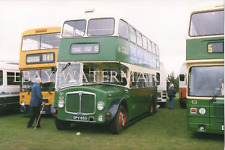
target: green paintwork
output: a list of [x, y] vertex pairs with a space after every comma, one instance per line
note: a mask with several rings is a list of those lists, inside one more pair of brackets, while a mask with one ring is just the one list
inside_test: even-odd
[[[144, 88], [137, 90], [139, 89], [128, 89], [124, 87], [115, 86], [111, 85], [91, 85], [87, 86], [68, 87], [55, 92], [55, 106], [53, 107], [57, 108], [60, 92], [62, 95], [61, 99], [65, 100], [66, 98], [66, 93], [70, 92], [79, 91], [94, 93], [96, 94], [96, 104], [100, 101], [104, 102], [105, 106], [104, 110], [100, 111], [96, 108], [96, 113], [92, 115], [87, 115], [88, 118], [92, 117], [93, 119], [94, 117], [94, 122], [99, 123], [106, 123], [106, 114], [110, 106], [110, 105], [114, 100], [119, 99], [125, 98], [127, 103], [128, 107], [129, 120], [131, 120], [147, 112], [148, 112], [150, 102], [153, 95], [156, 94], [156, 88]], [[63, 120], [71, 121], [75, 121], [73, 118], [75, 115], [67, 113], [66, 114], [65, 107], [61, 109], [59, 108], [57, 109], [58, 111], [57, 115], [58, 119]], [[98, 121], [98, 117], [101, 113], [104, 117], [104, 121], [100, 122]], [[77, 98], [79, 97], [75, 97], [73, 98]], [[155, 104], [156, 106], [156, 102], [155, 100]]]
[[[79, 38], [64, 38], [60, 40], [60, 44], [57, 61], [59, 62], [78, 61], [117, 61], [134, 64], [137, 65], [146, 67], [154, 69], [156, 69], [156, 61], [159, 61], [159, 56], [157, 56], [151, 52], [147, 51], [136, 45], [122, 38], [116, 36], [114, 37], [89, 37], [83, 38], [85, 37]], [[90, 44], [93, 43], [99, 43], [100, 46], [100, 50], [98, 54], [70, 54], [71, 45], [76, 44]]]
[[[94, 85], [73, 86], [67, 87], [60, 89], [55, 92], [55, 97], [54, 106], [57, 110], [57, 117], [59, 120], [70, 121], [86, 122], [99, 123], [107, 123], [113, 120], [112, 116], [106, 118], [107, 111], [111, 111], [112, 114], [116, 114], [118, 110], [118, 106], [122, 103], [126, 106], [128, 113], [128, 120], [136, 119], [135, 118], [148, 112], [150, 108], [150, 104], [153, 100], [155, 108], [157, 104], [156, 98], [157, 90], [156, 86], [141, 88], [128, 89], [128, 88], [116, 85], [98, 85], [92, 84]], [[156, 65], [153, 63], [149, 63], [150, 58], [152, 62], [156, 62], [159, 57], [152, 53], [120, 37], [115, 36], [113, 37], [93, 37], [71, 38], [62, 38], [60, 41], [60, 45], [59, 49], [57, 62], [84, 61], [90, 61], [88, 62], [95, 61], [116, 61], [139, 65], [140, 66], [144, 66], [156, 70]], [[71, 45], [76, 44], [90, 44], [93, 43], [99, 43], [100, 47], [100, 50], [98, 54], [70, 54]], [[58, 108], [58, 101], [63, 99], [66, 103], [66, 93], [73, 92], [79, 92], [77, 91], [87, 92], [91, 93], [96, 94], [96, 103], [92, 102], [93, 97], [86, 95], [86, 99], [82, 94], [82, 106], [76, 106], [80, 105], [78, 93], [73, 95], [69, 95], [67, 98], [70, 98], [69, 102], [68, 102], [70, 106], [66, 106], [63, 108]], [[72, 112], [76, 112], [81, 108], [83, 112], [92, 114], [82, 114], [80, 113], [76, 115], [66, 112], [66, 109]], [[100, 101], [104, 102], [104, 110], [100, 111], [97, 109], [97, 105]], [[89, 121], [79, 120], [74, 120], [74, 116], [80, 116], [87, 117]], [[103, 115], [103, 121], [98, 121], [99, 115]], [[83, 100], [88, 103], [83, 104]], [[119, 100], [123, 100], [122, 102]]]
[[[121, 38], [115, 37], [89, 37], [87, 38], [77, 38], [65, 39], [61, 39], [60, 44], [58, 58], [57, 62], [70, 61], [75, 61], [73, 60], [80, 61], [121, 61], [125, 60], [128, 61], [126, 57], [123, 56], [125, 55], [116, 54], [120, 52], [117, 51], [118, 39], [121, 45], [126, 44], [125, 40], [119, 40]], [[87, 44], [95, 43], [99, 43], [100, 45], [100, 52], [97, 54], [70, 54], [70, 48], [72, 44], [80, 44], [83, 43], [81, 44], [89, 43]], [[118, 59], [117, 57], [118, 55]]]
[[[211, 101], [211, 99], [206, 100], [200, 99], [191, 99], [187, 98], [186, 102], [187, 110], [187, 126], [188, 130], [196, 132], [200, 132], [217, 133], [223, 134], [224, 132], [222, 129], [222, 125], [224, 125], [224, 100]], [[212, 38], [201, 38], [187, 39], [186, 42], [186, 60], [201, 60], [220, 59], [224, 59], [224, 53], [209, 53], [208, 50], [208, 43], [220, 42], [224, 42], [224, 37], [214, 37]], [[202, 116], [199, 112], [200, 107], [201, 108], [205, 108], [206, 110], [206, 114]], [[197, 114], [191, 114], [190, 109], [191, 108], [197, 108]], [[201, 125], [205, 127], [205, 131], [200, 131], [199, 128]]]
[[224, 41], [224, 37], [217, 37], [215, 38], [208, 38], [190, 39], [186, 40], [186, 60], [192, 60], [209, 59], [224, 59], [224, 53], [208, 53], [208, 43], [215, 42], [222, 42]]
[[[199, 129], [199, 128], [202, 124], [205, 128], [205, 131], [203, 132], [214, 133], [218, 133], [223, 134], [224, 132], [222, 129], [222, 125], [224, 125], [224, 102], [223, 100], [211, 101], [210, 99], [208, 100], [191, 99], [187, 99], [187, 126], [190, 131], [198, 132], [202, 132]], [[199, 112], [200, 107], [201, 108], [205, 108], [206, 109], [206, 113], [205, 115], [201, 115]], [[190, 108], [197, 108], [197, 114], [191, 114], [190, 112]]]

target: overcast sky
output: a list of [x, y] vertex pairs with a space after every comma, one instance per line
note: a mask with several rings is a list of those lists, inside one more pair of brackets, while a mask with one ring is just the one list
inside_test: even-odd
[[131, 20], [131, 24], [153, 41], [158, 44], [160, 51], [160, 61], [164, 63], [165, 68], [168, 73], [174, 72], [175, 74], [179, 74], [180, 68], [186, 57], [186, 44], [185, 40], [187, 33], [190, 10], [201, 5], [206, 5], [212, 2], [223, 2], [223, 0], [60, 0], [47, 0], [43, 1], [31, 0], [0, 0], [0, 17], [1, 21], [0, 30], [0, 60], [12, 60], [19, 61], [19, 55], [21, 40], [21, 36], [22, 32], [29, 29], [52, 26], [62, 26], [65, 20], [83, 12], [87, 9], [93, 8], [107, 11], [108, 10], [118, 11]]

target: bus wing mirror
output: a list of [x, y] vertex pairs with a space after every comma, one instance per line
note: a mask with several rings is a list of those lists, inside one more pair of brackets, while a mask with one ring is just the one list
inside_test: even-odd
[[52, 74], [54, 74], [57, 70], [57, 68], [53, 67], [51, 67]]
[[184, 81], [185, 77], [184, 74], [181, 74], [179, 75], [180, 81]]

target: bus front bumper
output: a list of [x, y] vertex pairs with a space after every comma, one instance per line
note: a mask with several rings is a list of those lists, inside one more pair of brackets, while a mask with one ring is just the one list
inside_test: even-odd
[[[20, 112], [24, 113], [25, 114], [30, 114], [31, 112], [31, 107], [28, 105], [21, 105], [20, 108]], [[42, 114], [49, 114], [52, 112], [50, 111], [51, 105], [45, 105], [43, 109]], [[41, 111], [41, 108], [44, 106], [41, 106], [40, 109]]]

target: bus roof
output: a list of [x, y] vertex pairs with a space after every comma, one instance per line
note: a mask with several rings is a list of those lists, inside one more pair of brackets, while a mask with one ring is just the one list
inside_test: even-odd
[[144, 36], [146, 37], [152, 42], [158, 46], [152, 39], [144, 34], [143, 31], [141, 31], [132, 24], [136, 24], [132, 21], [131, 20], [133, 19], [129, 19], [129, 16], [125, 16], [122, 12], [120, 12], [113, 10], [105, 10], [97, 9], [99, 10], [93, 9], [88, 9], [86, 10], [81, 13], [75, 15], [65, 20], [67, 21], [74, 20], [78, 20], [85, 19], [85, 20], [101, 18], [114, 18], [115, 20], [119, 20], [121, 19], [128, 23], [130, 25], [134, 28], [135, 28], [135, 30], [139, 32]]
[[19, 67], [18, 63], [14, 62], [10, 62], [4, 61], [5, 62], [0, 62], [0, 70], [12, 70], [19, 71]]
[[222, 3], [211, 3], [201, 6], [199, 6], [195, 8], [194, 7], [191, 11], [192, 13], [201, 12], [209, 11], [216, 10], [223, 10], [224, 8], [224, 4]]
[[57, 32], [61, 32], [61, 27], [43, 27], [41, 28], [36, 28], [27, 30], [22, 33], [22, 36], [29, 35], [39, 34], [52, 33]]
[[[73, 16], [66, 20], [74, 20], [85, 19], [100, 18], [113, 18], [120, 19], [124, 18], [127, 19], [122, 15], [124, 14], [113, 11], [109, 10], [105, 11], [104, 10], [88, 9], [90, 10], [85, 10], [84, 12], [77, 14]], [[125, 20], [128, 21], [130, 20]]]

